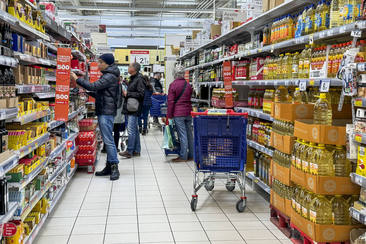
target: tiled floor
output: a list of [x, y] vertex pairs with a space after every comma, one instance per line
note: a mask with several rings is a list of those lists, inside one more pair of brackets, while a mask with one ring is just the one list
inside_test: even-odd
[[[192, 191], [193, 162], [187, 163], [169, 163], [160, 147], [162, 136], [160, 131], [152, 129], [148, 136], [142, 137], [142, 157], [120, 161], [120, 168], [121, 176], [119, 181], [112, 182], [107, 178], [101, 178], [82, 172], [77, 173], [67, 189], [55, 210], [49, 218], [35, 243], [40, 244], [85, 244], [150, 243], [221, 244], [245, 243], [250, 244], [272, 244], [291, 243], [269, 220], [269, 204], [258, 194], [247, 187], [248, 204], [245, 213], [238, 213], [235, 208], [238, 192], [233, 193], [227, 192], [222, 182], [216, 182], [214, 191], [209, 193], [203, 188], [199, 191], [198, 208], [194, 214], [190, 209], [190, 202]], [[102, 154], [97, 169], [103, 168], [105, 160], [105, 154]]]

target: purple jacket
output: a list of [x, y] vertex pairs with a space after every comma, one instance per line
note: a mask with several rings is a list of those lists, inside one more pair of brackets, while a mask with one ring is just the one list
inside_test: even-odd
[[170, 118], [177, 117], [190, 116], [192, 109], [191, 103], [192, 89], [191, 85], [188, 83], [184, 92], [178, 101], [177, 101], [175, 105], [174, 102], [182, 91], [184, 87], [184, 82], [186, 82], [187, 81], [182, 78], [178, 79], [177, 79], [172, 83], [171, 83], [169, 87], [168, 98], [168, 106], [167, 117]]

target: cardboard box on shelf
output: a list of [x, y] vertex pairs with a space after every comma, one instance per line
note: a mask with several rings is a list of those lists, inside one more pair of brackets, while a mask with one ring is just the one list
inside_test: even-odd
[[297, 213], [291, 208], [291, 223], [304, 233], [315, 242], [329, 243], [330, 242], [345, 242], [349, 241], [350, 237], [350, 231], [355, 228], [358, 228], [358, 226], [352, 225], [322, 225], [314, 223], [304, 218]]
[[350, 104], [344, 104], [341, 111], [338, 111], [338, 104], [332, 104], [332, 119], [348, 119], [352, 118], [352, 105]]
[[290, 178], [292, 182], [303, 187], [312, 192], [317, 194], [330, 195], [350, 195], [359, 194], [360, 190], [360, 187], [352, 182], [350, 177], [323, 176], [309, 174], [302, 171], [298, 169], [291, 165], [290, 174]]
[[284, 198], [283, 198], [275, 192], [271, 190], [270, 199], [270, 203], [281, 212], [289, 217], [291, 216], [291, 208], [292, 210], [291, 204], [291, 200]]
[[284, 167], [280, 165], [276, 162], [272, 160], [271, 163], [271, 171], [272, 177], [280, 181], [284, 184], [289, 186], [291, 185], [290, 176], [290, 168]]
[[262, 10], [263, 12], [267, 12], [270, 8], [270, 4], [271, 0], [263, 0], [262, 3]]
[[1, 98], [0, 101], [0, 109], [4, 109], [7, 108], [7, 102], [6, 98]]
[[326, 125], [314, 124], [312, 119], [303, 119], [301, 120], [296, 120], [294, 130], [294, 136], [309, 142], [336, 145], [346, 145], [346, 125], [349, 120], [333, 120], [333, 126]]
[[291, 154], [293, 149], [293, 146], [295, 142], [295, 137], [286, 135], [282, 135], [275, 132], [272, 132], [271, 135], [271, 139], [273, 140], [273, 144], [272, 142], [271, 146], [280, 151], [287, 154]]
[[274, 103], [274, 107], [273, 116], [274, 118], [279, 120], [290, 121], [292, 122], [298, 119], [312, 119], [313, 117], [313, 111], [314, 105], [312, 104], [301, 104], [281, 103]]
[[215, 24], [211, 24], [210, 31], [210, 39], [214, 39], [220, 36], [221, 34], [221, 25]]
[[18, 102], [18, 97], [13, 97], [9, 98], [6, 98], [7, 104], [7, 108], [12, 108], [17, 106]]

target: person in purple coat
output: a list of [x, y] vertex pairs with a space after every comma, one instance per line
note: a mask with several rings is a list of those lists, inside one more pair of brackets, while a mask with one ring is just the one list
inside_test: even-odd
[[193, 160], [193, 138], [192, 119], [191, 115], [192, 107], [191, 103], [192, 89], [191, 85], [184, 79], [184, 68], [181, 66], [177, 66], [174, 70], [174, 81], [170, 84], [168, 94], [168, 104], [167, 119], [173, 119], [177, 130], [180, 143], [180, 152], [179, 156], [171, 161], [173, 162], [183, 162]]

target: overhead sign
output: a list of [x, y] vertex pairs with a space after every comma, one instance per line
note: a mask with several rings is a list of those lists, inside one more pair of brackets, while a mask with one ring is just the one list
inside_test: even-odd
[[223, 75], [224, 79], [225, 95], [225, 107], [228, 108], [232, 108], [233, 106], [233, 99], [232, 92], [233, 94], [232, 83], [232, 72], [231, 61], [226, 61], [224, 62], [223, 63]]
[[223, 11], [223, 21], [243, 22], [246, 21], [247, 17], [247, 13], [244, 11]]
[[130, 58], [131, 62], [136, 62], [142, 65], [149, 65], [150, 63], [150, 55], [148, 50], [131, 50], [130, 53]]
[[70, 80], [71, 56], [71, 48], [58, 48], [57, 53], [57, 58], [56, 81], [56, 86], [55, 109], [55, 120], [62, 121], [68, 121], [69, 103]]

